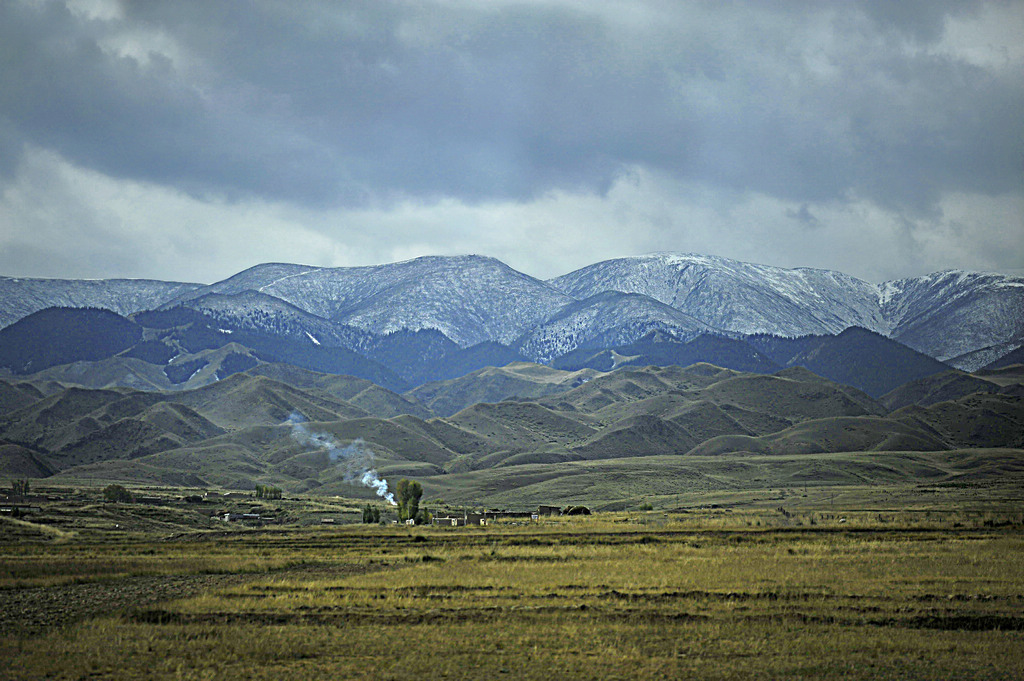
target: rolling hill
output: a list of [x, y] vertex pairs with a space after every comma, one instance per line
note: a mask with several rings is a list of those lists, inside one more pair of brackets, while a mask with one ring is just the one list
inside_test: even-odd
[[534, 399], [561, 392], [583, 384], [598, 375], [597, 371], [586, 370], [576, 371], [561, 371], [531, 363], [519, 362], [500, 367], [487, 367], [454, 379], [427, 383], [410, 391], [409, 395], [440, 416], [449, 416], [478, 403], [487, 402], [498, 402], [508, 399]]
[[[59, 482], [120, 482], [244, 488], [267, 482], [295, 492], [373, 496], [373, 490], [352, 485], [358, 471], [372, 466], [383, 476], [415, 476], [431, 491], [465, 499], [476, 488], [489, 499], [569, 498], [557, 488], [587, 479], [608, 493], [608, 481], [595, 481], [596, 471], [620, 471], [623, 494], [647, 494], [660, 489], [660, 476], [670, 474], [690, 491], [717, 489], [744, 471], [766, 470], [797, 483], [834, 484], [836, 480], [896, 480], [918, 469], [937, 476], [959, 476], [992, 470], [984, 451], [1015, 452], [1024, 447], [1024, 399], [1011, 393], [1020, 376], [1004, 369], [995, 393], [974, 392], [944, 401], [934, 401], [945, 387], [937, 378], [905, 386], [898, 401], [919, 400], [894, 411], [862, 392], [795, 367], [768, 374], [743, 373], [710, 365], [627, 367], [606, 373], [588, 369], [574, 372], [520, 363], [430, 385], [400, 396], [365, 380], [316, 373], [285, 365], [263, 364], [199, 388], [171, 391], [65, 388], [51, 394], [24, 382], [0, 382], [6, 408], [0, 419], [5, 474], [48, 477]], [[966, 390], [982, 377], [953, 375], [954, 392]], [[841, 472], [805, 458], [843, 456]], [[940, 469], [911, 463], [924, 455], [946, 457]], [[976, 465], [957, 471], [954, 452], [967, 452]], [[888, 463], [872, 465], [858, 453], [876, 453]], [[312, 437], [295, 437], [299, 421]], [[726, 469], [724, 460], [743, 461]], [[359, 451], [355, 460], [342, 452]]]

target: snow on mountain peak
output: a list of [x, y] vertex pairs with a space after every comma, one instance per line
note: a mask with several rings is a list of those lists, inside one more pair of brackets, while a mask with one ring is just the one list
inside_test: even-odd
[[425, 256], [391, 264], [332, 268], [282, 263], [263, 263], [209, 286], [135, 280], [85, 281], [43, 280], [0, 277], [0, 326], [49, 306], [103, 307], [123, 314], [184, 304], [216, 317], [227, 328], [263, 330], [310, 342], [355, 347], [374, 334], [408, 330], [436, 329], [463, 347], [486, 341], [529, 344], [531, 357], [543, 358], [572, 347], [613, 338], [624, 343], [643, 330], [664, 330], [683, 337], [707, 329], [740, 334], [768, 333], [783, 336], [838, 333], [854, 325], [878, 332], [940, 359], [956, 357], [990, 347], [1024, 342], [1024, 278], [956, 269], [875, 284], [839, 272], [812, 268], [783, 268], [694, 253], [664, 252], [605, 260], [545, 282], [517, 271], [497, 259], [482, 255]]
[[576, 298], [585, 298], [605, 290], [643, 294], [683, 312], [711, 326], [740, 333], [771, 333], [779, 335], [798, 335], [810, 333], [836, 333], [853, 324], [870, 327], [876, 325], [876, 294], [871, 285], [840, 273], [808, 269], [786, 269], [697, 254], [660, 253], [601, 262], [552, 280], [553, 286]]

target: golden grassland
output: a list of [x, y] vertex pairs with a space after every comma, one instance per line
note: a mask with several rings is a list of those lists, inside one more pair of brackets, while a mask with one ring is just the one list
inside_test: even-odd
[[[18, 612], [6, 613], [0, 648], [4, 678], [360, 679], [626, 678], [1016, 678], [1024, 667], [1024, 526], [1020, 512], [796, 512], [768, 509], [748, 512], [624, 513], [477, 528], [336, 527], [189, 535], [169, 541], [20, 543], [0, 547], [0, 598], [33, 607], [29, 596], [87, 597], [80, 591], [103, 583], [110, 588], [79, 620], [31, 631], [18, 630]], [[132, 597], [131, 586], [201, 575], [225, 576], [181, 597], [143, 603]]]

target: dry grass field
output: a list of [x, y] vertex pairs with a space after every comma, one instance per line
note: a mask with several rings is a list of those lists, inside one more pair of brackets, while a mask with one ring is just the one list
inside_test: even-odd
[[1020, 511], [964, 508], [954, 511], [762, 510], [617, 513], [475, 528], [423, 528], [356, 526], [186, 533], [169, 538], [143, 534], [108, 542], [99, 538], [7, 543], [0, 550], [0, 652], [3, 678], [388, 679], [843, 678], [847, 679], [1018, 678], [1024, 666], [1024, 520]]

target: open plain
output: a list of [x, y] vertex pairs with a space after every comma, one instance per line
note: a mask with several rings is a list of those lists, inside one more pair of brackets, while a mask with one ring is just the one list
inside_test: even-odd
[[753, 503], [494, 522], [488, 526], [447, 528], [357, 524], [311, 525], [301, 521], [328, 512], [345, 519], [346, 508], [321, 501], [282, 500], [292, 524], [261, 527], [173, 525], [171, 510], [133, 504], [68, 505], [66, 516], [53, 509], [42, 524], [4, 518], [0, 556], [0, 649], [4, 678], [358, 679], [629, 678], [1015, 678], [1024, 664], [1024, 518], [1015, 489], [951, 490], [940, 500], [844, 487], [837, 503], [835, 492]]

